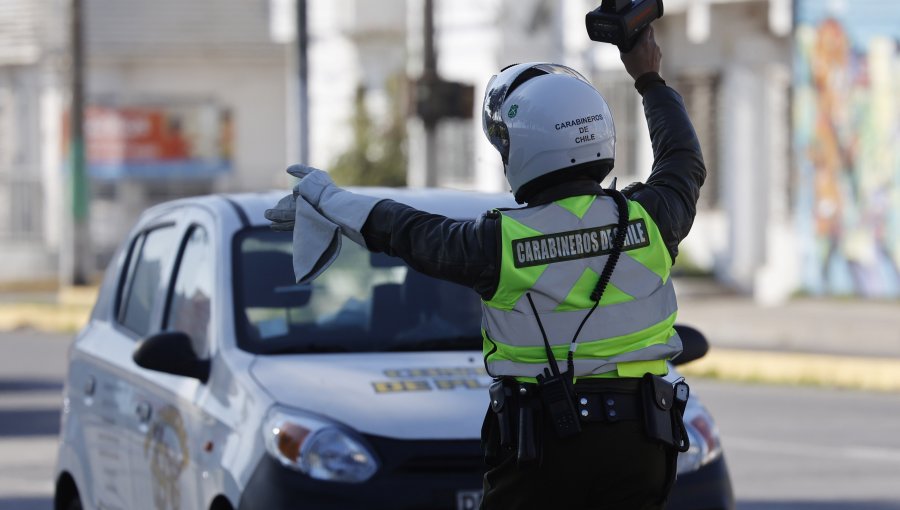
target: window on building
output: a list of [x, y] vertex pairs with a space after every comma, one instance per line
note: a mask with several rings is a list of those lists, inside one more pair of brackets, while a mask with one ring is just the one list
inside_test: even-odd
[[465, 188], [474, 187], [474, 164], [473, 119], [442, 119], [438, 124], [436, 130], [436, 145], [439, 155], [436, 159], [436, 173], [440, 184]]
[[27, 72], [0, 70], [0, 237], [18, 240], [27, 240], [41, 237], [43, 225], [43, 199], [39, 168], [38, 131], [36, 109], [38, 100], [32, 78]]
[[153, 330], [152, 321], [162, 295], [161, 289], [167, 279], [166, 275], [177, 247], [176, 229], [171, 225], [151, 230], [141, 235], [132, 248], [119, 308], [119, 323], [140, 336], [145, 336]]
[[640, 112], [640, 99], [637, 95], [634, 88], [634, 80], [624, 72], [615, 72], [606, 71], [596, 73], [593, 78], [593, 82], [606, 100], [611, 110], [616, 131], [616, 152], [614, 173], [610, 175], [617, 177], [620, 188], [634, 181], [643, 180], [649, 172], [649, 168], [638, 168], [640, 144], [638, 142], [639, 138], [648, 136], [644, 130], [642, 121], [638, 116]]
[[212, 249], [207, 231], [199, 226], [191, 230], [176, 270], [175, 282], [167, 316], [166, 329], [187, 333], [191, 339], [195, 353], [201, 357], [207, 357], [211, 330], [211, 315], [214, 280], [213, 263], [214, 259]]

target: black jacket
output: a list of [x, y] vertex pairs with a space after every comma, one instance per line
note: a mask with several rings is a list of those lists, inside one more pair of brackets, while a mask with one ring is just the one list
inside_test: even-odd
[[[413, 268], [428, 275], [471, 287], [487, 301], [492, 297], [498, 285], [500, 250], [500, 229], [497, 215], [488, 212], [476, 220], [461, 221], [426, 212], [386, 199], [375, 206], [361, 231], [370, 250], [400, 257]], [[635, 86], [642, 95], [654, 156], [652, 171], [646, 182], [629, 186], [623, 191], [629, 199], [639, 202], [655, 221], [660, 230], [673, 261], [677, 255], [679, 242], [688, 234], [696, 213], [696, 205], [706, 173], [699, 142], [680, 96], [655, 73], [648, 73], [637, 80]], [[539, 193], [528, 202], [530, 207], [572, 196], [605, 193], [599, 183], [584, 180], [562, 183]]]

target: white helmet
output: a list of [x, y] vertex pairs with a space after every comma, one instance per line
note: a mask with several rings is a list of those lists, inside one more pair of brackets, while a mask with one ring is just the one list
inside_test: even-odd
[[548, 63], [526, 63], [509, 66], [492, 78], [486, 89], [483, 107], [483, 129], [490, 142], [501, 154], [507, 179], [517, 200], [531, 193], [521, 193], [523, 186], [536, 179], [572, 167], [597, 167], [592, 175], [600, 180], [611, 170], [615, 154], [615, 130], [610, 110], [604, 98], [580, 73], [566, 66]]

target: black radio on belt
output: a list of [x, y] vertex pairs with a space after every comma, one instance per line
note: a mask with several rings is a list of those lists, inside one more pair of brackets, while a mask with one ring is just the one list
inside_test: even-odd
[[589, 37], [594, 41], [611, 43], [619, 47], [622, 53], [630, 51], [641, 31], [653, 21], [663, 16], [663, 0], [603, 0], [600, 6], [586, 15], [586, 27]]
[[544, 375], [537, 375], [537, 383], [544, 409], [548, 413], [554, 429], [558, 437], [563, 438], [578, 434], [581, 430], [580, 421], [574, 403], [574, 393], [571, 388], [572, 378], [568, 373], [552, 375], [549, 369], [545, 368]]

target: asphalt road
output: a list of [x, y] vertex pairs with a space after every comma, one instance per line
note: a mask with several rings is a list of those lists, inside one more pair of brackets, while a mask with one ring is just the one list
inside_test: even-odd
[[0, 510], [51, 510], [52, 504], [51, 495], [53, 491], [52, 479], [59, 427], [59, 411], [62, 401], [62, 384], [66, 370], [66, 352], [70, 337], [65, 335], [23, 332], [19, 333], [0, 333]]
[[[734, 384], [710, 380], [692, 382], [692, 388], [718, 420], [740, 510], [900, 510], [900, 395], [826, 389]], [[51, 510], [52, 478], [59, 421], [60, 394], [66, 363], [67, 336], [20, 332], [0, 334], [0, 510]]]
[[707, 380], [692, 382], [692, 388], [717, 420], [731, 473], [739, 510], [900, 510], [900, 394], [883, 394], [829, 389], [737, 384]]

